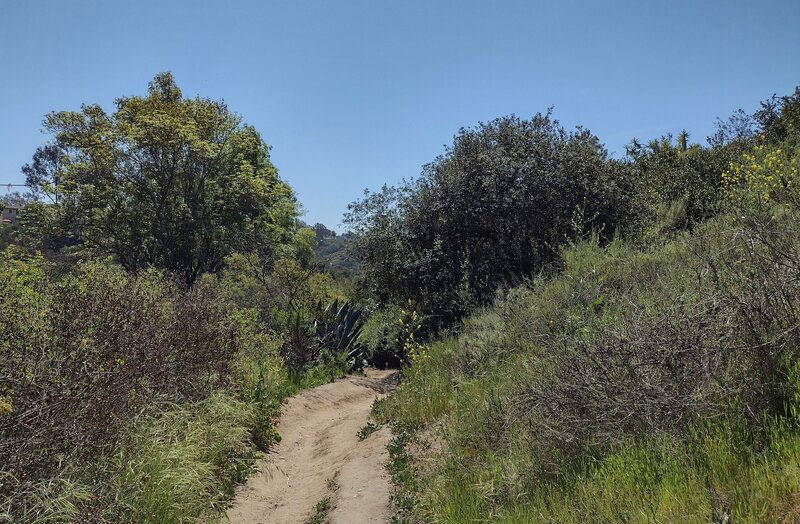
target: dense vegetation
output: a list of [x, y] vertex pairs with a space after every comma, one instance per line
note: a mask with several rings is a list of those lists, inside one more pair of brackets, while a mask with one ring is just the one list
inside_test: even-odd
[[[616, 205], [633, 206], [624, 212], [588, 215], [606, 218], [583, 229], [567, 229], [549, 268], [544, 260], [528, 268], [502, 263], [504, 282], [513, 271], [526, 280], [518, 286], [501, 285], [494, 296], [485, 296], [463, 321], [426, 344], [412, 336], [421, 323], [403, 321], [404, 345], [409, 362], [398, 394], [375, 407], [378, 420], [395, 424], [391, 471], [397, 487], [398, 521], [419, 522], [729, 522], [796, 521], [800, 463], [800, 385], [797, 362], [800, 295], [800, 123], [800, 89], [791, 96], [769, 100], [752, 117], [737, 112], [704, 147], [688, 144], [686, 133], [642, 145], [634, 141], [624, 161], [603, 160], [607, 166], [637, 179], [628, 186], [637, 192]], [[380, 208], [374, 201], [357, 204], [372, 209], [363, 243], [385, 241], [388, 227], [401, 228], [404, 241], [436, 245], [440, 236], [416, 236], [414, 201], [436, 188], [436, 201], [458, 217], [473, 201], [436, 179], [426, 178], [419, 186], [406, 188], [399, 205]], [[463, 268], [459, 278], [482, 275], [468, 256], [481, 235], [463, 235], [445, 252], [461, 259], [446, 266]], [[525, 177], [527, 162], [518, 160], [511, 168], [471, 172], [474, 185], [491, 193], [494, 176]], [[486, 133], [483, 127], [461, 133], [443, 161], [462, 164], [462, 137]], [[507, 154], [505, 142], [496, 139], [481, 146], [475, 157], [484, 160]], [[410, 292], [411, 318], [440, 314]], [[495, 253], [484, 261], [503, 260], [507, 244], [499, 225], [493, 227]], [[364, 257], [368, 272], [372, 263], [391, 272], [392, 266]], [[531, 245], [521, 237], [510, 253]], [[483, 206], [492, 227], [494, 206]], [[550, 213], [535, 219], [549, 223], [557, 217]], [[598, 209], [584, 202], [575, 209]]]
[[145, 96], [119, 97], [111, 114], [96, 105], [45, 116], [50, 139], [24, 168], [31, 194], [14, 196], [26, 205], [19, 224], [0, 231], [0, 522], [196, 522], [217, 519], [258, 455], [278, 439], [272, 423], [285, 396], [368, 365], [404, 367], [399, 392], [374, 406], [376, 421], [393, 425], [395, 439], [389, 448], [399, 522], [796, 521], [800, 495], [800, 345], [800, 92], [767, 100], [752, 115], [738, 110], [702, 146], [684, 132], [630, 145], [624, 158], [611, 158], [598, 138], [586, 129], [566, 130], [548, 111], [525, 120], [511, 115], [458, 131], [451, 146], [410, 181], [367, 194], [348, 208], [346, 234], [301, 223], [295, 195], [271, 162], [267, 142], [221, 101], [184, 97], [169, 72], [154, 77]]
[[213, 519], [226, 507], [235, 484], [245, 478], [258, 454], [278, 438], [272, 425], [282, 399], [301, 388], [323, 383], [363, 364], [358, 336], [363, 324], [361, 309], [347, 302], [347, 281], [334, 278], [314, 256], [315, 234], [299, 222], [296, 198], [270, 161], [268, 145], [220, 101], [185, 98], [167, 72], [152, 80], [147, 96], [118, 98], [113, 115], [89, 104], [79, 112], [52, 112], [44, 122], [53, 139], [36, 151], [25, 172], [32, 195], [16, 196], [27, 204], [18, 225], [4, 227], [0, 247], [0, 522], [190, 522]]
[[525, 121], [515, 117], [502, 118], [472, 129], [462, 129], [447, 153], [425, 167], [421, 177], [398, 188], [386, 188], [351, 205], [347, 221], [358, 234], [354, 242], [354, 252], [363, 261], [366, 278], [374, 295], [382, 302], [410, 298], [421, 305], [437, 327], [451, 325], [473, 307], [490, 301], [498, 287], [514, 284], [557, 258], [559, 246], [594, 227], [605, 237], [624, 224], [634, 224], [636, 209], [626, 200], [633, 192], [633, 179], [608, 158], [597, 137], [582, 128], [569, 134], [547, 113]]
[[185, 99], [169, 73], [160, 74], [151, 82], [147, 97], [123, 97], [116, 100], [116, 111], [110, 115], [97, 105], [85, 105], [80, 112], [65, 111], [48, 114], [43, 125], [55, 138], [35, 152], [32, 163], [23, 167], [29, 187], [56, 203], [39, 210], [41, 235], [51, 243], [67, 238], [98, 255], [111, 255], [129, 271], [153, 266], [167, 269], [189, 286], [203, 273], [220, 271], [225, 257], [235, 251], [273, 248], [285, 242], [296, 224], [297, 211], [291, 189], [279, 179], [268, 155], [269, 149], [255, 129], [241, 123], [241, 117], [230, 112], [224, 103], [201, 98]]

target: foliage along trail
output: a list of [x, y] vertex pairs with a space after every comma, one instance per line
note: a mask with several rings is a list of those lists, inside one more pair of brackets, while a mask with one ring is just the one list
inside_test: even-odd
[[390, 486], [384, 467], [387, 460], [386, 447], [390, 437], [389, 428], [383, 427], [359, 440], [358, 432], [366, 425], [373, 401], [389, 392], [394, 387], [398, 373], [394, 371], [369, 370], [366, 376], [353, 376], [303, 392], [289, 399], [283, 407], [277, 428], [283, 440], [260, 463], [258, 470], [240, 490], [227, 515], [231, 524], [252, 524], [279, 522], [288, 524], [309, 522], [316, 517], [320, 521], [350, 524], [388, 522], [392, 513], [390, 502]]

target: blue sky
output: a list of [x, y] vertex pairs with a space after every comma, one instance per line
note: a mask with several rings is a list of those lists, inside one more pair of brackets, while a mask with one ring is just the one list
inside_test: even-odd
[[715, 117], [725, 117], [739, 107], [749, 111], [773, 93], [789, 94], [800, 81], [800, 1], [548, 1], [301, 1], [134, 1], [0, 0], [0, 183], [21, 182], [19, 168], [48, 137], [40, 132], [42, 116], [49, 111], [78, 109], [81, 103], [99, 103], [110, 110], [115, 96], [145, 93], [147, 82], [159, 71], [172, 70], [185, 95], [220, 98], [263, 133], [283, 178], [293, 185], [306, 211], [305, 221], [337, 226], [348, 203], [368, 189], [418, 175], [421, 166], [442, 152], [459, 128], [511, 113], [526, 117], [555, 105], [555, 115], [568, 127], [581, 124], [595, 132], [612, 152], [620, 152], [633, 136], [647, 139], [686, 128], [698, 142], [711, 133]]

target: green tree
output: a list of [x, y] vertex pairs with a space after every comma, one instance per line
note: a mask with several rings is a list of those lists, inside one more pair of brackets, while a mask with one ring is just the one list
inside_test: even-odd
[[670, 134], [643, 145], [635, 138], [627, 148], [628, 158], [627, 168], [632, 175], [643, 182], [645, 200], [654, 210], [660, 205], [668, 206], [676, 202], [681, 204], [682, 213], [674, 227], [681, 229], [688, 228], [716, 215], [719, 211], [722, 183], [721, 174], [733, 159], [737, 158], [741, 151], [752, 142], [743, 131], [734, 132], [720, 128], [715, 138], [709, 138], [712, 147], [703, 147], [698, 144], [690, 144], [688, 131], [681, 131], [675, 140]]
[[44, 128], [55, 136], [52, 142], [37, 150], [32, 163], [23, 167], [29, 185], [39, 194], [50, 196], [52, 210], [37, 215], [50, 217], [60, 234], [75, 237], [81, 244], [102, 255], [111, 255], [130, 271], [152, 266], [170, 270], [189, 287], [202, 273], [219, 271], [226, 256], [236, 250], [266, 249], [291, 242], [297, 226], [298, 209], [291, 188], [279, 178], [269, 156], [269, 147], [257, 132], [222, 102], [203, 98], [184, 98], [170, 73], [160, 73], [150, 83], [147, 96], [122, 97], [115, 101], [115, 111], [110, 115], [97, 105], [86, 105], [78, 112], [56, 112], [46, 115]]
[[776, 144], [788, 141], [796, 143], [800, 134], [800, 86], [797, 86], [792, 94], [779, 97], [774, 95], [768, 100], [761, 102], [761, 108], [754, 113], [753, 117], [760, 129], [759, 135], [762, 141], [772, 144]]
[[380, 303], [412, 299], [422, 307], [427, 316], [443, 326], [460, 317], [472, 307], [490, 302], [497, 288], [517, 283], [558, 258], [561, 245], [594, 229], [607, 239], [621, 224], [635, 225], [635, 181], [619, 163], [609, 161], [605, 150], [596, 137], [582, 127], [568, 133], [547, 113], [525, 120], [510, 115], [470, 129], [462, 129], [444, 154], [425, 167], [419, 180], [371, 194], [352, 204], [346, 222], [358, 235], [351, 248], [364, 265], [364, 271]]

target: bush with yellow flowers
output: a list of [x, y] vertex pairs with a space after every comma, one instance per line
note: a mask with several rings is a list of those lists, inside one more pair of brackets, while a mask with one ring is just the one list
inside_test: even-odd
[[426, 347], [415, 338], [415, 334], [422, 328], [421, 318], [409, 299], [407, 309], [401, 309], [401, 317], [398, 321], [402, 327], [403, 344], [403, 348], [408, 362], [414, 367], [419, 366], [428, 358]]
[[722, 179], [727, 198], [734, 204], [753, 206], [769, 205], [782, 203], [789, 204], [800, 202], [800, 193], [798, 193], [798, 165], [800, 165], [800, 149], [796, 147], [772, 147], [759, 145], [749, 152], [743, 154], [739, 161], [730, 164], [729, 169], [722, 173]]

